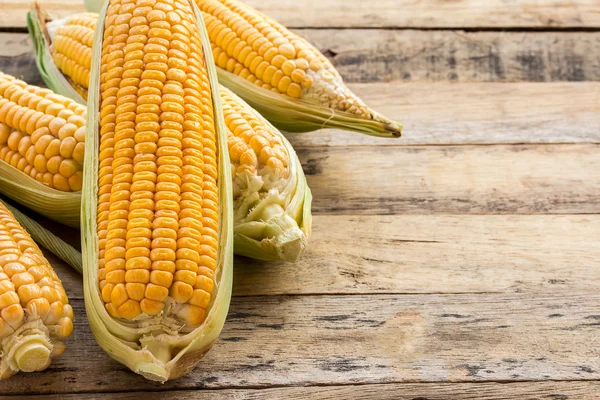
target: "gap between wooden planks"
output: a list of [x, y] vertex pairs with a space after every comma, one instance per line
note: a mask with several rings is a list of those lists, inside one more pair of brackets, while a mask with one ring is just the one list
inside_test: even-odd
[[[492, 382], [482, 383], [478, 382], [460, 383], [378, 384], [360, 385], [304, 387], [289, 387], [258, 389], [228, 389], [212, 390], [206, 389], [199, 392], [195, 390], [187, 390], [160, 392], [100, 393], [85, 394], [88, 400], [137, 400], [141, 398], [148, 400], [163, 400], [167, 396], [180, 400], [220, 400], [224, 399], [249, 400], [275, 399], [282, 400], [335, 400], [342, 399], [365, 400], [446, 400], [450, 398], [456, 400], [464, 399], [493, 400], [537, 400], [541, 398], [566, 400], [570, 398], [581, 400], [597, 400], [597, 394], [600, 390], [600, 383], [592, 381], [530, 382], [508, 382], [500, 383]], [[72, 395], [48, 395], [35, 397], [41, 400], [81, 400], [81, 394]], [[1, 400], [27, 400], [32, 397], [20, 396], [0, 396]]]
[[[469, 28], [600, 28], [600, 6], [596, 0], [539, 0], [524, 0], [508, 3], [501, 0], [459, 0], [450, 2], [442, 0], [413, 1], [407, 0], [380, 0], [367, 2], [360, 0], [347, 0], [342, 4], [337, 0], [245, 0], [245, 3], [255, 7], [289, 27], [358, 27]], [[26, 27], [25, 15], [31, 4], [20, 0], [3, 0], [0, 6], [0, 27]], [[83, 2], [79, 0], [37, 0], [43, 7], [61, 16], [83, 10]]]
[[[330, 29], [304, 29], [297, 31], [328, 56], [347, 82], [433, 81], [480, 82], [497, 82], [526, 81], [542, 82], [559, 81], [591, 81], [600, 80], [600, 65], [592, 55], [600, 53], [600, 32], [471, 32], [442, 30], [434, 31], [363, 29], [340, 30]], [[23, 75], [32, 84], [40, 83], [33, 57], [30, 38], [25, 33], [0, 33], [0, 43], [5, 44], [0, 51], [0, 69], [7, 73]]]
[[[600, 289], [600, 216], [546, 215], [525, 216], [511, 215], [445, 215], [347, 216], [315, 215], [314, 220], [313, 235], [306, 254], [296, 263], [264, 263], [241, 257], [235, 258], [234, 296], [336, 294], [401, 294], [509, 292], [547, 293], [596, 292]], [[46, 254], [61, 278], [70, 299], [83, 298], [81, 277], [51, 255]], [[79, 232], [72, 230], [69, 236], [78, 237]]]
[[36, 393], [47, 394], [88, 392], [144, 391], [202, 388], [226, 388], [347, 384], [537, 380], [591, 380], [600, 378], [600, 361], [597, 356], [600, 338], [597, 334], [600, 311], [600, 295], [587, 293], [523, 294], [316, 296], [246, 297], [233, 299], [227, 322], [218, 342], [197, 367], [186, 376], [163, 385], [150, 382], [109, 358], [96, 344], [83, 317], [83, 302], [79, 299], [72, 300], [77, 317], [73, 335], [67, 343], [67, 351], [42, 374], [21, 374], [2, 383], [3, 395]]

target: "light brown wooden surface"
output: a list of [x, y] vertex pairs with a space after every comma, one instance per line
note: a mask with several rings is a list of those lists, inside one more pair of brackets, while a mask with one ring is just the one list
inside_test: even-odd
[[375, 146], [315, 148], [296, 148], [314, 196], [313, 211], [317, 213], [344, 214], [420, 214], [424, 213], [493, 214], [596, 213], [600, 211], [600, 181], [597, 177], [600, 170], [599, 146], [595, 144], [575, 144], [571, 145], [502, 145], [480, 146]]
[[[378, 0], [367, 2], [360, 0], [347, 0], [342, 3], [336, 0], [299, 0], [287, 2], [278, 0], [247, 0], [247, 4], [251, 5], [290, 27], [332, 27], [355, 28], [359, 27], [414, 28], [479, 28], [483, 27], [506, 28], [596, 28], [600, 26], [600, 6], [596, 0], [512, 0], [508, 2], [500, 0], [457, 0], [453, 1], [437, 0], [414, 1], [406, 0]], [[31, 5], [21, 0], [3, 0], [0, 9], [0, 27], [24, 27], [26, 23], [25, 14]], [[83, 10], [83, 2], [78, 0], [37, 0], [41, 5], [60, 16]]]
[[[404, 123], [404, 138], [388, 140], [329, 130], [288, 135], [302, 161], [313, 196], [313, 236], [305, 256], [297, 263], [263, 263], [240, 257], [235, 258], [234, 297], [224, 332], [212, 351], [188, 377], [163, 385], [150, 383], [109, 358], [95, 343], [84, 315], [80, 276], [49, 254], [76, 309], [76, 327], [65, 354], [44, 373], [20, 374], [0, 383], [1, 398], [80, 399], [260, 399], [491, 399], [600, 399], [600, 333], [600, 145], [600, 3], [595, 0], [444, 0], [314, 1], [247, 0], [315, 43], [336, 65], [352, 89], [375, 109]], [[23, 30], [28, 2], [0, 0], [0, 27], [17, 27], [19, 32], [0, 32], [0, 70], [42, 85], [31, 51], [31, 42]], [[82, 9], [79, 0], [41, 0], [53, 12], [62, 15]], [[50, 229], [77, 245], [79, 233], [42, 220]]]
[[600, 380], [600, 361], [597, 356], [600, 338], [597, 334], [600, 295], [573, 292], [566, 296], [562, 293], [546, 294], [388, 295], [358, 295], [239, 297], [233, 299], [227, 322], [220, 339], [198, 367], [185, 377], [162, 385], [135, 375], [108, 357], [98, 347], [90, 333], [83, 315], [82, 300], [72, 299], [78, 317], [68, 351], [42, 374], [22, 374], [2, 383], [3, 394], [59, 393], [100, 392], [209, 388], [292, 386], [342, 384], [497, 381], [544, 380]]
[[[444, 400], [449, 399], [460, 400], [464, 399], [497, 400], [524, 400], [559, 399], [598, 400], [596, 394], [600, 389], [600, 385], [594, 381], [550, 382], [530, 382], [481, 383], [477, 382], [461, 383], [402, 383], [336, 386], [304, 387], [289, 387], [258, 389], [192, 390], [175, 391], [166, 393], [161, 391], [153, 392], [110, 393], [102, 394], [98, 393], [86, 394], [86, 399], [95, 400], [137, 400], [141, 398], [149, 400], [162, 400], [169, 396], [181, 400], [220, 400], [224, 399], [251, 400], [273, 399], [290, 400], [302, 399], [315, 400], [351, 399], [362, 400]], [[41, 400], [80, 400], [81, 394], [72, 395], [51, 395], [35, 397]], [[29, 396], [0, 396], [4, 400], [28, 400]]]
[[[235, 258], [234, 296], [337, 294], [436, 294], [524, 292], [543, 293], [598, 291], [600, 287], [600, 242], [596, 236], [600, 220], [597, 215], [397, 215], [390, 216], [314, 215], [314, 234], [306, 254], [297, 264], [278, 262], [264, 263], [241, 257]], [[81, 276], [70, 270], [54, 257], [46, 252], [53, 264], [58, 266], [63, 283], [71, 298], [82, 298]], [[66, 234], [73, 239], [79, 233], [73, 230]], [[49, 228], [56, 232], [59, 228], [52, 223]]]

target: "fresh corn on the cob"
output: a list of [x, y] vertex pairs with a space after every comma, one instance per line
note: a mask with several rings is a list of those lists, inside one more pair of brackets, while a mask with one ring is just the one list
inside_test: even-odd
[[73, 328], [73, 312], [60, 280], [38, 247], [4, 204], [0, 202], [0, 379], [8, 377], [20, 371], [29, 372], [40, 371], [48, 367], [52, 359], [62, 354], [65, 349], [63, 341], [71, 335]]
[[[279, 128], [292, 132], [310, 131], [327, 127], [351, 130], [375, 136], [400, 137], [401, 125], [385, 117], [366, 106], [360, 98], [350, 91], [333, 65], [318, 49], [274, 20], [237, 0], [196, 0], [205, 20], [218, 70], [220, 82], [241, 97]], [[97, 11], [103, 0], [88, 0], [86, 5], [89, 11]], [[82, 61], [79, 66], [86, 67]]]
[[[289, 143], [282, 134], [242, 100], [222, 86], [220, 92], [225, 119], [232, 172], [235, 219], [235, 253], [264, 260], [283, 260], [294, 261], [302, 254], [310, 234], [311, 217], [310, 212], [311, 196], [298, 157]], [[68, 71], [87, 70], [91, 60], [78, 58], [76, 52], [65, 50], [58, 55], [54, 40], [60, 35], [70, 38], [81, 38], [77, 45], [71, 46], [81, 54], [89, 54], [88, 39], [98, 18], [93, 13], [83, 13], [69, 17], [64, 20], [47, 23], [50, 39], [35, 33], [40, 32], [39, 19], [30, 13], [30, 28], [36, 46], [40, 71], [49, 86], [59, 93], [81, 101], [87, 97], [88, 82], [71, 75]], [[46, 51], [46, 40], [52, 40], [51, 52]], [[58, 70], [56, 64], [62, 65]]]
[[216, 77], [210, 54], [204, 51], [209, 45], [199, 12], [189, 0], [110, 0], [101, 14], [94, 39], [89, 96], [82, 204], [82, 228], [85, 300], [91, 328], [99, 344], [113, 357], [148, 379], [163, 381], [179, 377], [194, 367], [213, 344], [223, 326], [231, 296], [233, 228], [230, 171], [227, 154], [226, 139]]
[[10, 76], [0, 72], [0, 159], [12, 165], [38, 181], [58, 190], [67, 191], [81, 191], [84, 147], [86, 108], [71, 99], [55, 94], [50, 90], [28, 85]]

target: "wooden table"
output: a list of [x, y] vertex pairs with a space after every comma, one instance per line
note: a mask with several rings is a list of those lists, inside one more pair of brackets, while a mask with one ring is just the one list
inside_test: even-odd
[[[295, 398], [410, 399], [600, 399], [600, 69], [600, 0], [374, 0], [249, 0], [312, 41], [335, 63], [351, 87], [374, 108], [405, 123], [405, 136], [399, 140], [383, 140], [335, 130], [289, 135], [303, 163], [314, 198], [314, 234], [307, 254], [296, 264], [260, 263], [237, 257], [233, 302], [222, 337], [205, 359], [190, 375], [164, 385], [148, 382], [112, 360], [94, 343], [84, 315], [80, 277], [51, 256], [75, 307], [77, 320], [67, 353], [43, 373], [19, 375], [0, 383], [2, 395], [44, 395], [48, 399], [138, 399], [222, 399]], [[28, 36], [24, 33], [25, 1], [0, 1], [1, 70], [41, 84], [33, 63]], [[49, 8], [64, 14], [82, 9], [77, 0], [44, 0]], [[53, 228], [76, 242], [79, 233]]]

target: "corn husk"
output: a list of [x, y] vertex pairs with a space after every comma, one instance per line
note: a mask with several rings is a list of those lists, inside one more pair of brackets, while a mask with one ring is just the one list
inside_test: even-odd
[[[216, 341], [225, 321], [231, 297], [233, 257], [233, 228], [231, 174], [229, 162], [221, 162], [229, 159], [216, 75], [210, 50], [205, 52], [212, 90], [218, 141], [220, 203], [219, 208], [219, 244], [217, 269], [215, 275], [216, 285], [205, 322], [196, 327], [183, 326], [180, 331], [169, 331], [160, 322], [160, 317], [149, 317], [140, 322], [125, 322], [112, 318], [105, 309], [98, 286], [98, 244], [96, 220], [97, 206], [97, 189], [99, 122], [97, 118], [99, 107], [99, 90], [100, 60], [106, 5], [102, 9], [94, 39], [92, 69], [89, 96], [84, 172], [84, 182], [82, 192], [82, 214], [81, 218], [84, 277], [84, 291], [86, 310], [91, 329], [98, 343], [110, 356], [146, 378], [162, 382], [182, 376], [195, 366]], [[199, 10], [192, 3], [201, 34], [204, 49], [211, 49]]]
[[[251, 110], [269, 128], [268, 130], [281, 139], [289, 156], [290, 164], [290, 177], [283, 190], [269, 193], [261, 197], [256, 191], [249, 190], [236, 199], [234, 214], [234, 253], [264, 261], [296, 261], [303, 253], [307, 245], [311, 231], [311, 205], [312, 197], [298, 157], [292, 146], [286, 138], [258, 112]], [[48, 87], [57, 93], [84, 104], [85, 100], [72, 82], [54, 64], [49, 48], [49, 39], [44, 31], [44, 18], [40, 9], [28, 13], [28, 25], [36, 54], [36, 62], [41, 75]], [[222, 87], [230, 96], [251, 109], [245, 102], [230, 91]], [[54, 20], [53, 24], [60, 24], [61, 20]], [[257, 184], [251, 184], [250, 189], [256, 188]]]

